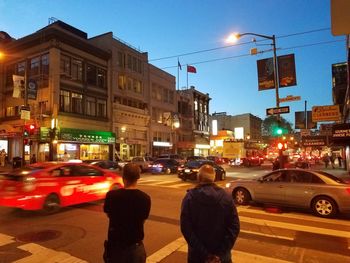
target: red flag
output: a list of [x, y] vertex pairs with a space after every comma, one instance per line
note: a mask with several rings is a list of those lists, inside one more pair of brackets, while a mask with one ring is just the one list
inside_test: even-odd
[[193, 66], [191, 66], [187, 65], [187, 72], [192, 73], [197, 73], [196, 68]]

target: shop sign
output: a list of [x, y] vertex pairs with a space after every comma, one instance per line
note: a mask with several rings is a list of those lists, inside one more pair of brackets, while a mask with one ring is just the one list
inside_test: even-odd
[[326, 146], [327, 144], [327, 136], [303, 136], [302, 139], [302, 145], [305, 147], [315, 147]]
[[336, 143], [346, 143], [350, 144], [350, 123], [345, 123], [347, 124], [335, 124], [333, 125], [332, 134], [332, 141]]
[[50, 141], [50, 133], [51, 129], [47, 127], [40, 127], [40, 141]]
[[340, 117], [341, 118], [339, 105], [331, 105], [327, 106], [316, 106], [312, 107], [312, 120], [313, 122], [326, 121], [340, 121]]
[[59, 139], [63, 141], [77, 142], [84, 143], [104, 143], [108, 144], [111, 143], [115, 143], [115, 134], [111, 132], [101, 131], [84, 130], [76, 129], [65, 128], [61, 128], [60, 131], [59, 135]]

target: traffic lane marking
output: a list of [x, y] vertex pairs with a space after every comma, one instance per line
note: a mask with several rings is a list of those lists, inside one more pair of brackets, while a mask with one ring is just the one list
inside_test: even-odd
[[15, 242], [13, 237], [11, 236], [10, 236], [3, 234], [0, 233], [0, 246], [4, 246]]
[[56, 251], [52, 249], [49, 249], [33, 243], [29, 243], [24, 245], [18, 247], [18, 248], [26, 251], [32, 254], [32, 255], [13, 262], [14, 263], [36, 263], [40, 262], [51, 263], [88, 263], [87, 261], [77, 258], [65, 252]]
[[[186, 253], [188, 252], [188, 248], [186, 240], [182, 236], [167, 245], [147, 258], [146, 263], [154, 263], [159, 262], [171, 254], [176, 251]], [[239, 251], [232, 249], [231, 252], [231, 256], [235, 263], [248, 263], [246, 262], [252, 263], [256, 262], [263, 263], [290, 263], [293, 261], [289, 261], [268, 257], [264, 256], [250, 253]]]
[[310, 226], [306, 226], [298, 224], [296, 224], [281, 222], [274, 221], [262, 219], [252, 218], [251, 217], [239, 216], [240, 221], [242, 222], [254, 224], [262, 226], [270, 227], [274, 227], [292, 230], [296, 231], [300, 231], [317, 234], [347, 238], [349, 239], [350, 237], [350, 232], [348, 231], [336, 230], [327, 228], [323, 228]]
[[322, 223], [329, 224], [336, 226], [343, 226], [350, 227], [350, 223], [348, 220], [338, 219], [329, 219], [313, 216], [315, 215], [308, 215], [296, 213], [290, 213], [272, 214], [267, 212], [262, 209], [263, 208], [257, 207], [252, 207], [238, 206], [236, 207], [239, 214], [239, 215], [256, 214], [265, 215], [269, 215], [270, 218], [280, 219], [281, 218], [293, 219], [302, 220], [306, 220], [318, 223]]

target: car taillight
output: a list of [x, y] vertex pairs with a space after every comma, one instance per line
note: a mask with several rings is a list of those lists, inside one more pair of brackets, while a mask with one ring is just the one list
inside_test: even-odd
[[25, 176], [23, 179], [23, 191], [30, 192], [28, 191], [32, 191], [36, 188], [35, 187], [36, 178], [32, 176]]
[[350, 188], [346, 188], [347, 193], [350, 194]]

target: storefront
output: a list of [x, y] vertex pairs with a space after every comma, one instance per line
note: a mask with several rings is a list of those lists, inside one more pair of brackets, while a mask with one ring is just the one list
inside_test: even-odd
[[113, 160], [113, 148], [115, 144], [115, 134], [111, 132], [87, 130], [64, 128], [60, 129], [57, 134], [57, 142], [54, 147], [50, 147], [50, 143], [53, 144], [53, 139], [49, 128], [42, 127], [40, 133], [40, 142], [38, 150], [38, 161], [50, 160], [50, 149], [53, 149], [54, 152], [52, 156], [54, 160], [62, 161], [67, 159], [94, 160]]

